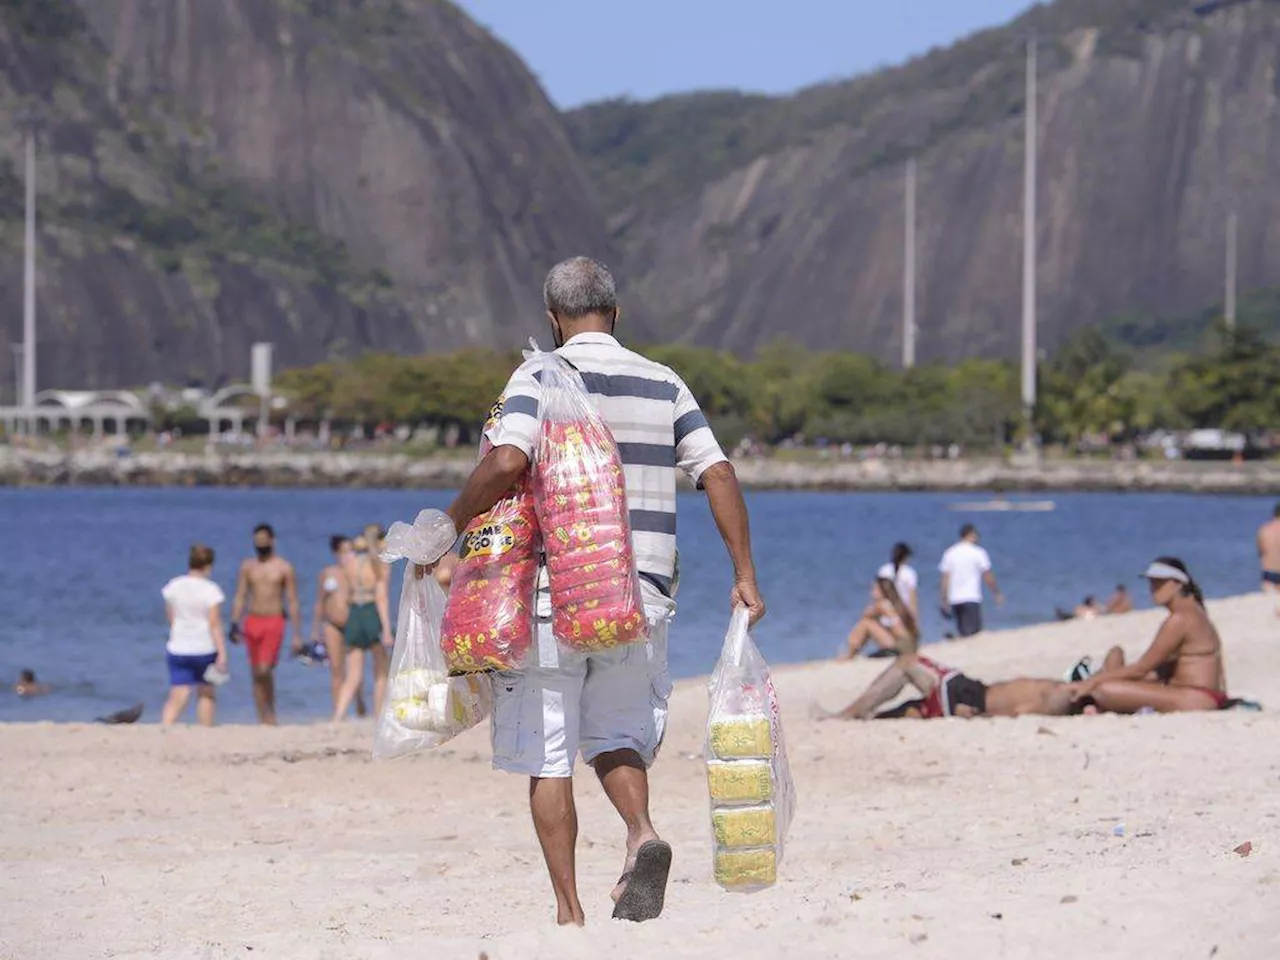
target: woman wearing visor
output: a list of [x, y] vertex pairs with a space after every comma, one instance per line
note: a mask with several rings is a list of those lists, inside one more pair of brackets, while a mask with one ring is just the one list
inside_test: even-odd
[[1116, 646], [1107, 656], [1102, 670], [1074, 685], [1076, 702], [1090, 698], [1100, 711], [1130, 714], [1147, 707], [1161, 713], [1223, 709], [1228, 703], [1221, 640], [1204, 607], [1202, 593], [1182, 561], [1173, 557], [1162, 557], [1151, 563], [1143, 575], [1148, 581], [1153, 601], [1170, 611], [1149, 648], [1133, 664], [1126, 664], [1123, 651]]

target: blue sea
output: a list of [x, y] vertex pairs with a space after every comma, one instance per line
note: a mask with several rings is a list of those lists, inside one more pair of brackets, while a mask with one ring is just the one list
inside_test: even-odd
[[[137, 702], [146, 703], [145, 720], [155, 721], [166, 694], [164, 582], [184, 571], [189, 544], [204, 541], [218, 552], [215, 578], [231, 598], [238, 561], [249, 554], [252, 526], [267, 521], [277, 530], [278, 550], [298, 569], [304, 620], [309, 630], [317, 572], [327, 561], [330, 534], [357, 532], [365, 523], [412, 519], [420, 508], [447, 506], [451, 493], [432, 491], [54, 488], [0, 490], [0, 528], [5, 555], [0, 590], [0, 721], [86, 721]], [[896, 540], [907, 540], [916, 551], [926, 641], [939, 639], [947, 626], [937, 611], [937, 560], [965, 520], [976, 522], [1008, 599], [1005, 608], [986, 607], [988, 627], [998, 629], [1052, 620], [1055, 606], [1072, 606], [1088, 593], [1104, 597], [1121, 581], [1128, 583], [1140, 607], [1149, 603], [1137, 573], [1158, 553], [1184, 557], [1210, 597], [1255, 590], [1258, 577], [1253, 534], [1273, 505], [1265, 498], [1148, 494], [1036, 494], [1057, 504], [1052, 512], [967, 512], [957, 506], [988, 499], [985, 495], [765, 492], [748, 494], [757, 564], [769, 612], [755, 636], [766, 657], [777, 664], [831, 657], [866, 603], [868, 586]], [[679, 500], [681, 586], [670, 646], [671, 667], [678, 677], [708, 674], [716, 660], [727, 622], [731, 569], [703, 496], [689, 493]], [[316, 720], [330, 712], [328, 668], [284, 660], [277, 675], [281, 722]], [[254, 719], [243, 648], [232, 648], [233, 680], [218, 693], [221, 723]], [[55, 688], [48, 697], [21, 701], [7, 687], [24, 667]], [[391, 594], [399, 594], [398, 570]]]

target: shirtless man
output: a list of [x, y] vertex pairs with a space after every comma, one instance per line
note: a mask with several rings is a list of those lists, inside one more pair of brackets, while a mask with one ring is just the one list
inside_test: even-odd
[[[814, 715], [816, 719], [869, 719], [962, 717], [991, 716], [1014, 717], [1030, 714], [1060, 716], [1071, 712], [1072, 692], [1070, 684], [1053, 680], [1022, 678], [988, 685], [918, 655], [905, 654], [899, 657], [882, 672], [856, 700], [842, 711], [830, 713], [815, 704]], [[919, 699], [911, 700], [889, 710], [877, 712], [882, 705], [894, 699], [908, 683], [923, 696]]]
[[1133, 713], [1145, 707], [1161, 712], [1216, 710], [1228, 706], [1221, 640], [1204, 607], [1202, 595], [1183, 562], [1175, 557], [1160, 557], [1150, 565], [1144, 575], [1148, 579], [1153, 600], [1170, 611], [1149, 648], [1132, 664], [1126, 664], [1123, 651], [1115, 647], [1108, 655], [1101, 671], [1071, 686], [1074, 700], [1078, 702], [1090, 697], [1099, 710], [1120, 713]]
[[[345, 648], [343, 632], [349, 616], [349, 579], [355, 558], [351, 538], [344, 535], [334, 535], [329, 539], [333, 563], [323, 568], [317, 579], [316, 602], [313, 616], [312, 641], [315, 645], [323, 642], [328, 657], [331, 674], [331, 695], [335, 707], [338, 702], [342, 683], [345, 660]], [[365, 716], [366, 710], [362, 692], [356, 698], [356, 715]]]
[[[1260, 560], [1262, 585], [1264, 592], [1280, 595], [1280, 502], [1273, 509], [1273, 518], [1261, 526], [1257, 532], [1256, 543]], [[1280, 617], [1280, 604], [1276, 612]]]
[[[274, 553], [274, 530], [266, 523], [254, 528], [253, 539], [256, 557], [245, 560], [240, 567], [232, 612], [232, 624], [239, 624], [251, 665], [254, 701], [261, 724], [276, 724], [274, 674], [287, 628], [286, 603], [289, 618], [295, 626], [292, 647], [295, 653], [303, 647], [295, 571], [291, 564]], [[248, 615], [241, 619], [247, 601]]]

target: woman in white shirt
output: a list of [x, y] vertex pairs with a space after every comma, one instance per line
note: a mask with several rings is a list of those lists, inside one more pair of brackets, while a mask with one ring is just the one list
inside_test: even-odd
[[192, 687], [197, 691], [196, 718], [201, 725], [213, 726], [216, 704], [214, 687], [205, 676], [212, 666], [223, 675], [227, 670], [227, 656], [220, 611], [225, 595], [219, 586], [211, 580], [214, 558], [213, 549], [197, 543], [190, 550], [189, 572], [170, 581], [162, 590], [170, 632], [166, 649], [171, 689], [162, 714], [162, 724], [171, 725], [181, 717], [189, 703]]
[[892, 580], [900, 598], [918, 621], [918, 575], [915, 569], [907, 562], [913, 554], [908, 544], [899, 541], [893, 548], [890, 562], [882, 566], [877, 573], [877, 578]]

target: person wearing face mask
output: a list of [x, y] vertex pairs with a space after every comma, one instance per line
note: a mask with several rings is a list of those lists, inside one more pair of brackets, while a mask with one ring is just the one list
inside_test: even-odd
[[253, 542], [256, 556], [243, 561], [240, 567], [232, 612], [232, 620], [245, 644], [251, 666], [253, 698], [260, 722], [269, 725], [276, 724], [274, 676], [289, 621], [295, 624], [292, 648], [296, 653], [303, 644], [296, 579], [293, 565], [275, 553], [275, 536], [271, 526], [263, 523], [253, 529]]
[[1119, 646], [1109, 651], [1101, 671], [1073, 685], [1074, 701], [1091, 700], [1101, 712], [1134, 713], [1146, 707], [1161, 713], [1226, 709], [1231, 703], [1227, 695], [1222, 641], [1204, 606], [1202, 593], [1183, 562], [1176, 557], [1159, 557], [1144, 572], [1154, 602], [1170, 611], [1149, 648], [1135, 662], [1127, 663]]

